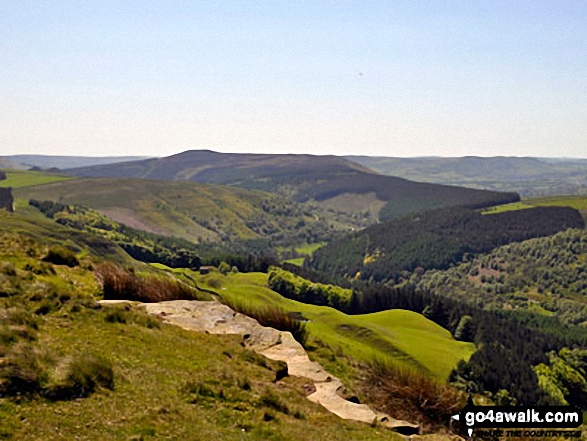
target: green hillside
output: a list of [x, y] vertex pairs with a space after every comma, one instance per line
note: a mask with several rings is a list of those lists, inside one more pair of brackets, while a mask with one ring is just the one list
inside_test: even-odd
[[372, 314], [356, 315], [348, 315], [328, 307], [309, 305], [285, 298], [267, 287], [267, 274], [260, 273], [234, 274], [223, 276], [217, 273], [201, 276], [189, 270], [188, 275], [195, 278], [201, 284], [219, 292], [222, 297], [233, 303], [241, 303], [260, 308], [270, 305], [277, 306], [288, 312], [299, 314], [308, 320], [307, 326], [312, 335], [334, 348], [341, 348], [344, 353], [357, 360], [370, 361], [375, 358], [390, 359], [394, 362], [423, 370], [444, 381], [460, 359], [468, 359], [475, 350], [474, 344], [454, 340], [449, 332], [419, 314], [402, 310], [392, 310]]
[[7, 177], [6, 179], [0, 181], [0, 186], [5, 187], [20, 188], [39, 185], [49, 183], [70, 180], [75, 179], [75, 178], [58, 174], [36, 171], [20, 170], [6, 169], [4, 171]]
[[0, 233], [8, 233], [21, 234], [45, 246], [59, 245], [64, 246], [82, 255], [89, 255], [98, 260], [107, 260], [118, 263], [132, 266], [135, 262], [124, 251], [109, 240], [64, 226], [58, 224], [47, 218], [32, 207], [26, 207], [18, 210], [14, 213], [10, 213], [4, 210], [0, 210]]
[[[91, 440], [116, 439], [206, 439], [230, 440], [249, 439], [304, 439], [311, 424], [313, 440], [394, 440], [397, 436], [388, 430], [363, 424], [344, 421], [305, 398], [306, 379], [287, 377], [275, 382], [276, 373], [284, 365], [266, 359], [240, 346], [241, 337], [209, 335], [186, 331], [174, 326], [165, 325], [135, 308], [97, 305], [102, 290], [93, 271], [97, 262], [92, 254], [78, 253], [79, 262], [71, 267], [46, 261], [47, 245], [23, 234], [5, 230], [10, 226], [24, 225], [24, 217], [0, 215], [0, 315], [2, 322], [0, 337], [0, 436], [4, 439], [74, 439], [80, 437]], [[29, 224], [33, 236], [43, 231]]]
[[25, 200], [32, 199], [58, 201], [63, 203], [78, 204], [96, 209], [116, 221], [132, 227], [154, 233], [179, 237], [195, 242], [270, 239], [277, 245], [281, 243], [290, 244], [310, 243], [327, 239], [335, 232], [348, 230], [361, 224], [350, 217], [327, 212], [285, 200], [278, 196], [268, 193], [218, 185], [184, 182], [169, 182], [154, 180], [120, 179], [78, 179], [74, 181], [60, 182], [34, 187], [21, 188], [14, 192], [15, 198]]
[[449, 206], [466, 206], [478, 208], [486, 207], [501, 203], [518, 201], [519, 197], [515, 194], [483, 191], [464, 188], [412, 182], [404, 179], [380, 175], [364, 167], [337, 156], [228, 154], [202, 150], [204, 151], [188, 151], [168, 157], [123, 163], [71, 169], [67, 172], [82, 177], [103, 177], [198, 181], [275, 192], [301, 202], [312, 201], [335, 211], [349, 211], [343, 207], [350, 205], [357, 216], [388, 219], [411, 213]]

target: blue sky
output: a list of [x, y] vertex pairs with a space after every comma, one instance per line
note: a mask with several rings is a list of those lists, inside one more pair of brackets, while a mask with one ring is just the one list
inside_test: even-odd
[[476, 155], [554, 156], [587, 157], [587, 2], [581, 1], [240, 1], [4, 1], [0, 2], [0, 154], [34, 153], [73, 155], [166, 155], [189, 149], [207, 148], [221, 151], [412, 156], [434, 155], [449, 156]]

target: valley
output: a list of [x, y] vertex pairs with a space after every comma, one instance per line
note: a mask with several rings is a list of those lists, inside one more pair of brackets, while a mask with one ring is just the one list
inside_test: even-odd
[[[93, 166], [86, 170], [144, 170], [133, 177], [82, 177], [53, 172], [6, 169], [0, 185], [13, 189], [15, 213], [0, 211], [3, 258], [0, 304], [7, 321], [2, 340], [5, 367], [0, 369], [0, 392], [5, 420], [0, 429], [11, 436], [25, 436], [16, 419], [24, 417], [39, 425], [64, 424], [71, 412], [100, 413], [108, 424], [84, 422], [88, 433], [109, 433], [113, 436], [180, 434], [191, 427], [173, 422], [199, 411], [209, 421], [202, 426], [215, 436], [292, 437], [309, 421], [320, 421], [316, 439], [337, 439], [329, 425], [336, 421], [303, 397], [313, 393], [302, 377], [268, 378], [281, 368], [247, 353], [234, 338], [186, 333], [146, 315], [139, 307], [95, 303], [103, 299], [159, 302], [169, 300], [219, 302], [272, 328], [293, 333], [313, 360], [344, 383], [343, 400], [355, 395], [376, 411], [418, 424], [423, 437], [449, 434], [448, 416], [459, 408], [469, 391], [482, 403], [581, 403], [586, 372], [587, 322], [584, 279], [585, 205], [582, 196], [519, 199], [508, 194], [463, 192], [457, 188], [395, 180], [327, 157], [308, 169], [307, 158], [244, 156], [239, 164], [236, 157], [203, 152], [213, 159], [201, 170], [166, 175], [179, 160], [150, 159]], [[115, 381], [109, 387], [89, 371], [82, 380], [95, 384], [91, 392], [81, 392], [59, 375], [79, 358], [81, 363], [107, 363]], [[396, 435], [387, 428], [345, 421], [341, 439], [351, 433], [354, 440]], [[107, 399], [119, 407], [131, 399], [148, 409], [130, 420], [113, 420], [109, 410], [95, 410]], [[27, 371], [28, 404], [15, 404], [9, 384], [23, 380]], [[138, 375], [154, 375], [164, 386], [156, 396], [150, 393], [155, 384], [137, 384]], [[442, 208], [434, 198], [454, 192], [453, 208]], [[82, 347], [92, 347], [102, 362], [80, 356]], [[85, 404], [72, 407], [59, 394], [74, 394]], [[200, 346], [214, 355], [204, 364], [198, 362]], [[20, 334], [17, 316], [26, 316], [27, 334]], [[158, 354], [137, 352], [149, 340]], [[148, 411], [151, 402], [164, 402], [165, 411]], [[68, 328], [83, 330], [84, 337], [64, 334]], [[177, 369], [189, 370], [196, 383], [190, 383]], [[235, 412], [245, 418], [240, 425], [226, 425], [237, 418]], [[400, 202], [386, 221], [394, 197]], [[109, 343], [98, 341], [100, 335], [111, 335]], [[181, 354], [181, 363], [164, 361]], [[562, 362], [568, 375], [555, 370]], [[226, 170], [243, 168], [232, 177]], [[147, 374], [158, 365], [160, 374]], [[124, 346], [125, 356], [115, 348]], [[64, 419], [56, 419], [57, 408]]]

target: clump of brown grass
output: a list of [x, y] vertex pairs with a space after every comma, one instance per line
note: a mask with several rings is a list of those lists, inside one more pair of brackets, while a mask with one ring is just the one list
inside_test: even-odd
[[368, 396], [369, 400], [380, 406], [388, 413], [397, 418], [401, 418], [425, 424], [430, 427], [447, 426], [451, 416], [459, 412], [466, 403], [466, 397], [464, 393], [425, 374], [414, 369], [398, 366], [382, 360], [374, 360], [367, 368], [367, 380], [364, 393]]
[[114, 265], [109, 264], [105, 264], [100, 266], [95, 270], [99, 281], [102, 284], [104, 299], [109, 300], [130, 300], [150, 303], [173, 300], [208, 300], [207, 296], [204, 295], [184, 282], [166, 275], [159, 275], [149, 274], [139, 275]]
[[302, 321], [279, 308], [274, 306], [270, 306], [262, 308], [257, 308], [241, 303], [233, 302], [223, 299], [223, 302], [232, 309], [257, 320], [260, 325], [277, 329], [281, 331], [290, 331], [295, 340], [305, 347], [308, 339], [308, 333], [306, 324]]

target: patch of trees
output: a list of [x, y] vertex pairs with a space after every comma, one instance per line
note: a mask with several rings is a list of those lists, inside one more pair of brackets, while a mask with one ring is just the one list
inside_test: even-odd
[[483, 215], [476, 211], [463, 208], [455, 208], [432, 211], [376, 225], [332, 243], [316, 251], [307, 263], [312, 269], [336, 275], [378, 282], [398, 281], [405, 275], [419, 269], [445, 269], [460, 262], [466, 254], [486, 253], [499, 246], [534, 238], [548, 236], [570, 228], [585, 228], [584, 220], [576, 209], [565, 207], [537, 207], [531, 209], [505, 212], [489, 215]]
[[535, 371], [538, 377], [540, 385], [557, 404], [564, 405], [569, 404], [580, 408], [585, 406], [587, 402], [587, 350], [577, 348], [572, 350], [568, 348], [563, 348], [557, 353], [554, 351], [548, 354], [549, 363], [545, 364], [541, 364], [535, 367]]
[[11, 212], [13, 211], [13, 205], [14, 201], [11, 188], [0, 188], [0, 209], [5, 209]]
[[0, 171], [0, 180], [5, 180], [7, 177], [5, 172], [4, 171]]
[[328, 284], [314, 283], [308, 281], [287, 271], [274, 267], [269, 270], [268, 284], [270, 288], [287, 298], [306, 303], [322, 306], [329, 306], [344, 312], [349, 312], [351, 304], [352, 290]]
[[56, 214], [62, 212], [71, 212], [68, 205], [62, 204], [57, 202], [49, 201], [42, 201], [31, 199], [29, 201], [29, 205], [35, 207], [44, 214], [47, 218], [53, 219]]

